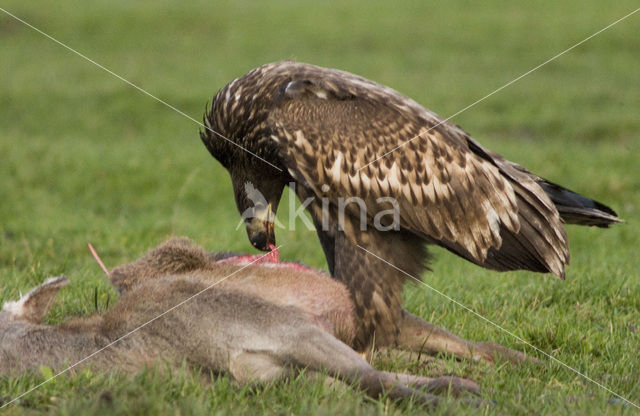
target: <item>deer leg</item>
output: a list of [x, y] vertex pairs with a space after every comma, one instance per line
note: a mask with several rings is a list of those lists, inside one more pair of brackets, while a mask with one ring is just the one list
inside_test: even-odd
[[[454, 397], [459, 397], [465, 394], [480, 395], [480, 388], [474, 381], [453, 376], [445, 376], [434, 378], [418, 376], [409, 374], [380, 371], [387, 377], [389, 377], [401, 384], [408, 387], [436, 395], [443, 395], [450, 394]], [[324, 381], [326, 387], [338, 387], [343, 393], [345, 390], [344, 383], [332, 377], [327, 377]], [[318, 374], [314, 372], [308, 372], [311, 374]]]
[[[383, 394], [392, 399], [397, 400], [412, 398], [428, 406], [434, 406], [438, 404], [438, 397], [427, 392], [412, 388], [408, 384], [414, 384], [418, 389], [423, 387], [428, 390], [439, 393], [447, 393], [450, 388], [453, 394], [465, 392], [478, 393], [478, 387], [474, 382], [453, 377], [447, 377], [434, 379], [403, 374], [399, 374], [376, 370], [356, 352], [348, 346], [329, 334], [314, 326], [310, 326], [289, 338], [292, 342], [286, 349], [278, 352], [282, 359], [313, 371], [325, 370], [329, 376], [352, 385], [356, 386], [370, 396], [377, 397]], [[469, 404], [477, 404], [475, 401]]]
[[449, 392], [456, 397], [464, 393], [468, 393], [476, 395], [480, 395], [480, 389], [475, 381], [454, 376], [443, 376], [435, 378], [425, 377], [402, 373], [382, 372], [404, 385], [426, 391], [433, 394], [445, 394]]
[[529, 362], [537, 362], [537, 360], [518, 351], [513, 350], [492, 342], [479, 342], [467, 341], [404, 310], [399, 325], [400, 329], [397, 344], [398, 348], [419, 352], [425, 352], [430, 354], [443, 353], [451, 354], [458, 358], [494, 363], [499, 359], [505, 359], [514, 363]]
[[433, 406], [438, 403], [438, 397], [410, 388], [402, 383], [402, 378], [391, 373], [377, 371], [372, 367], [357, 353], [345, 344], [319, 328], [309, 324], [296, 328], [267, 349], [255, 351], [244, 350], [230, 360], [229, 371], [236, 381], [241, 384], [275, 381], [291, 375], [291, 369], [307, 369], [313, 372], [324, 370], [330, 377], [355, 386], [370, 396], [376, 398], [384, 394], [393, 399], [401, 399], [412, 398], [424, 404]]
[[279, 360], [272, 353], [245, 351], [233, 358], [230, 363], [229, 369], [232, 376], [239, 384], [250, 384], [258, 382], [266, 382], [277, 381], [285, 378], [290, 375], [289, 369], [285, 368]]

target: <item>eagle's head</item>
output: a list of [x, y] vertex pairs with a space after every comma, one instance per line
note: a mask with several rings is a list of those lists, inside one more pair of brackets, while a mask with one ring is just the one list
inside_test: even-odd
[[254, 100], [254, 90], [258, 85], [255, 75], [251, 73], [230, 83], [219, 91], [212, 100], [211, 109], [205, 112], [204, 121], [205, 129], [200, 132], [201, 139], [213, 157], [217, 159], [228, 171], [231, 177], [237, 208], [245, 224], [248, 236], [252, 245], [261, 251], [271, 251], [275, 246], [274, 219], [284, 186], [288, 183], [289, 177], [279, 158], [277, 145], [272, 139], [265, 112], [261, 108], [259, 100]]
[[[284, 187], [287, 182], [285, 175], [266, 163], [252, 157], [241, 149], [232, 149], [232, 144], [227, 145], [219, 143], [221, 139], [213, 137], [206, 138], [206, 133], [201, 132], [204, 141], [212, 155], [227, 169], [231, 178], [237, 208], [245, 224], [248, 237], [252, 245], [261, 251], [270, 251], [274, 248], [276, 243], [274, 229], [275, 216]], [[217, 141], [216, 145], [209, 145], [213, 141]]]
[[239, 172], [230, 169], [236, 204], [245, 225], [248, 237], [252, 245], [262, 251], [272, 251], [276, 245], [274, 226], [276, 212], [284, 186], [282, 182], [275, 180], [266, 180], [262, 178], [252, 178], [244, 172]]

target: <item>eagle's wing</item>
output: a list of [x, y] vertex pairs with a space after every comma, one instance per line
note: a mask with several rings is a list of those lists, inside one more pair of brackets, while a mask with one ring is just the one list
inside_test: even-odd
[[401, 226], [480, 265], [499, 270], [526, 269], [554, 273], [562, 278], [569, 259], [567, 238], [558, 213], [550, 199], [532, 178], [503, 159], [493, 157], [463, 131], [450, 123], [439, 124], [442, 120], [410, 99], [391, 89], [345, 72], [311, 67], [306, 71], [298, 71], [284, 82], [268, 116], [272, 140], [278, 141], [281, 156], [291, 175], [313, 190], [318, 197], [325, 197], [338, 204], [339, 198], [360, 197], [366, 204], [370, 215], [389, 208], [389, 202], [380, 202], [379, 198], [392, 197], [399, 202]]

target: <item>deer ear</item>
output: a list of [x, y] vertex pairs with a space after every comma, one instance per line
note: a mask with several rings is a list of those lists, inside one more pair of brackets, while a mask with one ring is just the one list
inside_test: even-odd
[[11, 314], [14, 318], [23, 319], [33, 323], [41, 323], [46, 315], [53, 302], [55, 297], [60, 289], [68, 284], [69, 280], [64, 276], [50, 278], [40, 285], [34, 288], [25, 295], [21, 297], [18, 301], [5, 302], [3, 306], [2, 310]]

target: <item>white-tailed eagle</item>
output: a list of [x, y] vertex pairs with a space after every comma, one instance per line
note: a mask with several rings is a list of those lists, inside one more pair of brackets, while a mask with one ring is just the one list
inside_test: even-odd
[[[393, 343], [398, 336], [404, 272], [419, 277], [427, 258], [425, 243], [438, 245], [482, 267], [501, 271], [524, 269], [563, 277], [570, 257], [564, 223], [605, 227], [619, 221], [615, 212], [604, 205], [545, 180], [483, 147], [460, 128], [392, 89], [347, 72], [289, 61], [264, 65], [231, 82], [216, 94], [204, 119], [207, 128], [200, 134], [210, 153], [230, 172], [238, 210], [242, 213], [253, 206], [245, 190], [248, 182], [264, 196], [268, 206], [257, 209], [257, 215], [245, 220], [249, 239], [258, 249], [268, 250], [276, 243], [272, 221], [284, 186], [295, 182], [295, 192], [302, 201], [315, 197], [307, 208], [312, 217], [332, 275], [350, 286], [361, 328], [355, 347], [361, 350], [370, 345], [375, 334], [376, 342]], [[388, 232], [373, 227], [373, 214], [390, 209], [389, 200], [383, 197], [393, 197], [399, 210], [399, 227]], [[362, 230], [358, 204], [349, 204], [343, 224], [338, 224], [339, 202], [352, 197], [359, 198], [366, 206], [368, 228]]]

